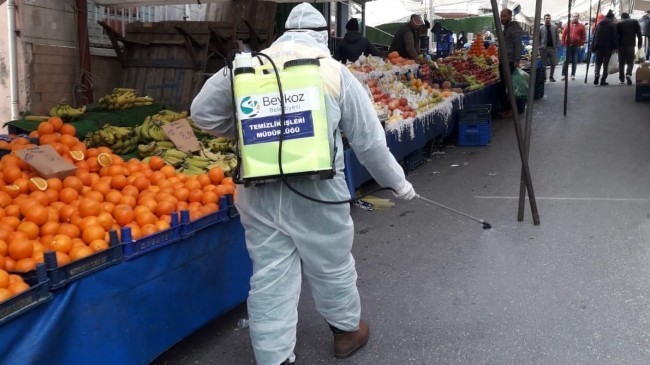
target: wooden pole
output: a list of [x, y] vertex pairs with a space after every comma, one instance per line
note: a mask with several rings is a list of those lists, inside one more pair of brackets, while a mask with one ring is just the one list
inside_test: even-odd
[[540, 224], [538, 212], [529, 168], [524, 147], [524, 142], [522, 134], [514, 91], [507, 52], [505, 46], [504, 36], [500, 21], [500, 16], [496, 0], [491, 0], [493, 14], [499, 47], [500, 66], [502, 67], [505, 80], [501, 80], [507, 88], [509, 101], [511, 105], [513, 114], [513, 121], [519, 150], [524, 177], [526, 184], [529, 197], [534, 224], [538, 225]]

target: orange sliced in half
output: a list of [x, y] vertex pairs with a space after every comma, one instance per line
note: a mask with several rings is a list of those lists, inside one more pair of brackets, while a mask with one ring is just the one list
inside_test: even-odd
[[97, 160], [100, 166], [104, 167], [111, 166], [113, 162], [112, 159], [112, 158], [109, 154], [105, 153], [102, 153], [97, 156]]
[[69, 152], [72, 159], [76, 161], [83, 161], [85, 158], [85, 156], [83, 152], [78, 150], [74, 150]]
[[30, 179], [28, 184], [30, 191], [45, 191], [47, 188], [48, 184], [46, 180], [42, 178], [38, 177], [34, 177]]
[[3, 186], [2, 189], [4, 192], [8, 193], [11, 198], [14, 198], [20, 194], [20, 187], [17, 185], [5, 185], [7, 186]]

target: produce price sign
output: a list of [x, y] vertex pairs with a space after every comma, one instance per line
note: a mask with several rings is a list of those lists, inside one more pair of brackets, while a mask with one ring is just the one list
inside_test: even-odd
[[51, 145], [43, 145], [16, 151], [16, 154], [35, 170], [44, 178], [49, 178], [54, 177], [63, 178], [75, 172], [76, 166], [63, 159]]
[[179, 150], [186, 152], [190, 152], [199, 151], [201, 148], [200, 143], [196, 137], [187, 119], [184, 118], [164, 125], [162, 127], [166, 134]]

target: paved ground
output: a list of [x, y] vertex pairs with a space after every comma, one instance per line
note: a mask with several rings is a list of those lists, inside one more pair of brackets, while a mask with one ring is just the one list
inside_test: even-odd
[[[560, 69], [556, 70], [557, 84], [546, 83], [546, 96], [535, 103], [530, 164], [542, 225], [534, 227], [528, 205], [524, 222], [517, 222], [520, 162], [511, 120], [495, 120], [491, 145], [477, 148], [446, 148], [444, 156], [434, 157], [409, 177], [419, 194], [489, 221], [495, 229], [484, 231], [479, 224], [418, 201], [400, 202], [392, 209], [370, 212], [353, 209], [357, 235], [354, 248], [364, 317], [371, 325], [371, 339], [367, 346], [349, 360], [338, 361], [333, 358], [331, 333], [314, 309], [310, 293], [305, 286], [299, 309], [297, 352], [303, 364], [650, 364], [650, 142], [650, 101], [634, 103], [634, 86], [618, 86], [616, 75], [609, 78], [610, 87], [597, 87], [583, 82], [585, 65], [579, 66], [578, 79], [569, 83], [568, 117], [562, 115], [563, 83], [559, 83]], [[238, 320], [247, 316], [244, 304], [177, 345], [155, 360], [152, 364], [254, 364], [248, 331], [237, 327]]]

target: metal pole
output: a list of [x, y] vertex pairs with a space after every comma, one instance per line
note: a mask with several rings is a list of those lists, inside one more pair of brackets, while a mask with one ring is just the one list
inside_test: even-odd
[[[524, 157], [527, 162], [529, 157], [530, 142], [532, 126], [532, 112], [536, 81], [537, 77], [537, 58], [539, 47], [540, 22], [541, 16], [542, 0], [537, 0], [535, 9], [533, 35], [533, 46], [531, 56], [531, 68], [527, 106], [524, 142], [525, 146], [525, 153]], [[518, 221], [523, 221], [525, 206], [526, 184], [524, 172], [522, 169], [520, 181], [520, 188], [518, 212]]]
[[528, 162], [525, 156], [524, 144], [514, 92], [512, 81], [512, 77], [509, 66], [509, 62], [505, 45], [504, 36], [500, 21], [500, 16], [496, 0], [491, 0], [493, 14], [499, 47], [500, 64], [504, 72], [505, 80], [501, 80], [507, 87], [509, 101], [511, 105], [513, 114], [513, 120], [524, 176], [530, 201], [534, 224], [539, 226], [539, 216], [536, 203]]
[[[568, 82], [569, 78], [568, 75], [569, 71], [568, 67], [569, 49], [571, 42], [571, 16], [572, 0], [568, 0], [568, 23], [566, 29], [567, 33], [567, 37], [566, 41], [565, 50], [566, 53], [563, 68], [564, 69], [566, 65], [566, 72], [564, 76], [565, 80], [564, 91], [564, 104], [563, 115], [565, 116], [567, 115], [568, 93]], [[577, 60], [572, 60], [572, 62], [577, 62]]]
[[16, 31], [16, 5], [15, 0], [7, 0], [7, 17], [8, 19], [7, 24], [9, 47], [9, 62], [10, 84], [10, 100], [11, 120], [16, 120], [20, 118], [19, 111], [19, 101], [18, 78], [17, 51], [17, 44], [16, 40], [17, 36]]

